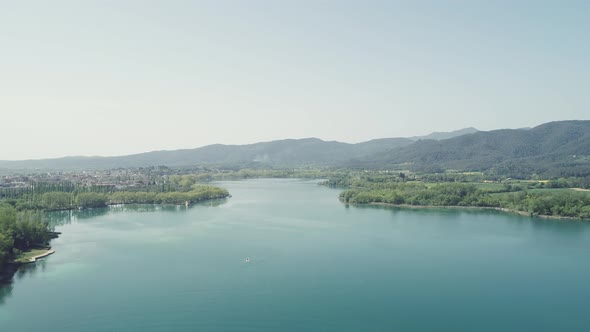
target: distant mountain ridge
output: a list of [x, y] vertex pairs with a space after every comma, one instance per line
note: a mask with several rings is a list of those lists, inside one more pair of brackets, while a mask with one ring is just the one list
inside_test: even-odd
[[200, 166], [241, 167], [285, 167], [328, 166], [343, 163], [352, 157], [361, 158], [388, 148], [395, 148], [411, 144], [413, 141], [403, 138], [382, 139], [353, 144], [331, 141], [325, 141], [315, 138], [289, 139], [243, 145], [228, 145], [216, 144], [193, 149], [188, 149], [164, 151], [155, 151], [125, 156], [109, 157], [67, 157], [52, 159], [13, 161], [0, 161], [0, 168], [59, 169], [100, 169], [157, 166]]
[[551, 174], [557, 176], [590, 176], [590, 121], [559, 121], [547, 123], [533, 128], [485, 131], [469, 128], [447, 133], [433, 133], [429, 135], [407, 138], [384, 138], [353, 144], [334, 141], [324, 141], [317, 138], [289, 139], [243, 145], [228, 145], [216, 144], [194, 149], [149, 152], [125, 156], [111, 157], [68, 157], [53, 159], [14, 161], [0, 161], [0, 168], [21, 169], [100, 169], [157, 166], [198, 166], [244, 168], [266, 168], [338, 167], [384, 169], [406, 169], [430, 172], [451, 169], [467, 171], [495, 171], [518, 176], [524, 174]]
[[32, 160], [10, 161], [0, 161], [0, 168], [57, 169], [103, 169], [125, 167], [168, 166], [214, 165], [225, 166], [229, 165], [246, 167], [267, 165], [276, 167], [327, 166], [342, 163], [352, 158], [360, 158], [389, 149], [396, 148], [412, 144], [414, 140], [430, 137], [454, 137], [463, 133], [471, 132], [473, 128], [468, 128], [448, 133], [434, 133], [424, 136], [418, 136], [411, 138], [382, 138], [354, 144], [332, 141], [324, 141], [318, 138], [288, 139], [242, 145], [231, 145], [215, 144], [193, 149], [154, 151], [124, 156], [104, 157], [97, 157], [71, 156], [59, 158]]
[[466, 128], [450, 132], [434, 132], [428, 135], [422, 136], [416, 136], [408, 138], [415, 141], [421, 140], [425, 140], [429, 139], [436, 140], [443, 140], [452, 138], [464, 135], [478, 132], [479, 130], [473, 127]]
[[467, 171], [495, 171], [502, 174], [511, 174], [521, 177], [524, 173], [533, 174], [543, 174], [555, 176], [590, 176], [590, 121], [560, 121], [546, 123], [533, 128], [517, 129], [505, 129], [472, 133], [440, 141], [430, 140], [420, 140], [413, 144], [383, 153], [375, 154], [360, 160], [350, 161], [348, 167], [373, 168], [404, 164], [415, 170], [430, 172], [451, 169]]

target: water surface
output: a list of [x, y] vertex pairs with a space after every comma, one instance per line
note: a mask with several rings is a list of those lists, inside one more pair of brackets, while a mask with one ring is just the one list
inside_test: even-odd
[[409, 210], [372, 207], [346, 207], [337, 200], [338, 191], [300, 180], [251, 180], [219, 183], [234, 195], [230, 199], [190, 207], [129, 206], [78, 212], [53, 214], [51, 218], [63, 235], [51, 243], [57, 254], [20, 270], [12, 284], [0, 289], [0, 331], [421, 331], [587, 331], [590, 324], [586, 307], [590, 299], [590, 228], [588, 223], [534, 219], [488, 211], [446, 210]]

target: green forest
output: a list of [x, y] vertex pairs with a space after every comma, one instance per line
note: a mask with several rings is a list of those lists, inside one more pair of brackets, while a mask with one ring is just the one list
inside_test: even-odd
[[116, 204], [136, 203], [149, 204], [190, 204], [209, 199], [224, 198], [230, 196], [226, 189], [214, 186], [200, 184], [204, 179], [202, 175], [175, 175], [170, 177], [169, 182], [164, 185], [148, 185], [118, 190], [113, 186], [84, 186], [67, 183], [35, 183], [32, 187], [22, 188], [15, 188], [0, 190], [0, 201], [11, 205], [20, 211], [29, 210], [55, 211], [60, 210], [96, 208]]
[[144, 204], [191, 204], [205, 200], [229, 197], [229, 193], [225, 189], [213, 186], [193, 186], [189, 191], [160, 192], [128, 191], [118, 191], [110, 193], [82, 192], [83, 193], [71, 192], [49, 192], [34, 196], [15, 199], [5, 199], [6, 203], [12, 205], [19, 211], [28, 210], [36, 210], [51, 211], [75, 209], [97, 208], [115, 204], [127, 204], [131, 203]]
[[23, 252], [39, 246], [45, 246], [51, 237], [50, 231], [51, 231], [41, 212], [31, 211], [18, 211], [11, 205], [0, 203], [0, 271], [1, 273], [5, 264], [21, 254]]
[[396, 205], [425, 206], [449, 206], [499, 208], [528, 214], [532, 216], [542, 216], [565, 217], [586, 219], [590, 218], [590, 193], [558, 189], [534, 189], [537, 184], [529, 183], [512, 184], [486, 183], [426, 183], [418, 181], [372, 182], [359, 180], [333, 179], [325, 182], [326, 185], [348, 183], [348, 189], [343, 191], [339, 196], [344, 203], [361, 204], [382, 203]]

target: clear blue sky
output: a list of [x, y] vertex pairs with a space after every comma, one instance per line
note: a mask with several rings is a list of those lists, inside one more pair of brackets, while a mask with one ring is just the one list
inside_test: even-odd
[[284, 138], [318, 137], [323, 139], [356, 142], [374, 138], [418, 135], [473, 126], [483, 130], [532, 126], [554, 120], [590, 118], [590, 1], [221, 1], [52, 1], [3, 1], [0, 13], [0, 159], [42, 158], [69, 155], [118, 155], [162, 149], [190, 148], [215, 143], [241, 144]]

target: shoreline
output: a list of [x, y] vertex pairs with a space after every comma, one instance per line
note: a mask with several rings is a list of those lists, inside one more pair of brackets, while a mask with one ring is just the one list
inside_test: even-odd
[[[60, 209], [42, 210], [44, 212], [51, 212], [72, 211], [82, 211], [87, 210], [107, 208], [119, 206], [132, 205], [142, 205], [165, 206], [187, 206], [186, 203], [177, 204], [173, 203], [109, 203], [104, 206], [94, 207], [87, 207], [83, 208], [79, 207], [73, 207]], [[212, 198], [191, 202], [189, 202], [188, 206], [192, 206], [196, 204], [216, 200], [227, 199], [233, 197], [229, 194], [228, 196]]]
[[408, 209], [459, 209], [482, 210], [492, 210], [526, 217], [559, 220], [586, 221], [590, 221], [590, 219], [563, 216], [543, 215], [535, 215], [527, 212], [505, 208], [495, 207], [466, 206], [447, 206], [425, 205], [416, 205], [398, 204], [378, 202], [364, 203], [352, 203], [342, 202], [346, 205], [357, 206], [375, 206], [394, 207]]
[[24, 262], [21, 264], [24, 264], [35, 263], [38, 259], [46, 257], [55, 253], [56, 251], [49, 248], [47, 251], [41, 254], [29, 258], [29, 261]]
[[[11, 282], [14, 276], [22, 265], [38, 262], [37, 260], [51, 255], [55, 253], [55, 250], [53, 250], [48, 246], [45, 252], [32, 257], [27, 261], [17, 261], [16, 258], [11, 261], [5, 263], [0, 270], [0, 287]], [[146, 205], [169, 206], [191, 206], [197, 203], [230, 198], [231, 194], [223, 197], [209, 198], [192, 202], [188, 204], [154, 203], [108, 203], [106, 206], [102, 207], [82, 208], [72, 207], [65, 209], [46, 210], [43, 212], [73, 211], [78, 211], [99, 208], [109, 208], [113, 206], [130, 205]], [[49, 231], [50, 239], [58, 238], [61, 232]]]
[[34, 256], [25, 261], [21, 261], [13, 260], [4, 264], [0, 273], [0, 287], [7, 284], [11, 283], [14, 276], [23, 265], [31, 264], [36, 263], [39, 259], [47, 257], [55, 253], [56, 251], [51, 249], [51, 247], [45, 249], [45, 252]]
[[[22, 265], [34, 263], [39, 259], [49, 256], [55, 253], [55, 250], [53, 250], [48, 246], [45, 252], [34, 256], [28, 259], [28, 261], [17, 261], [16, 258], [11, 261], [5, 263], [0, 270], [0, 286], [10, 283], [18, 270]], [[44, 212], [74, 211], [88, 210], [98, 208], [109, 208], [113, 206], [138, 205], [174, 206], [191, 206], [198, 203], [216, 200], [231, 198], [231, 194], [223, 197], [209, 198], [193, 202], [189, 202], [189, 204], [153, 203], [109, 203], [103, 207], [81, 208], [73, 207], [65, 209], [45, 210]], [[58, 238], [61, 232], [49, 231], [50, 239]]]

